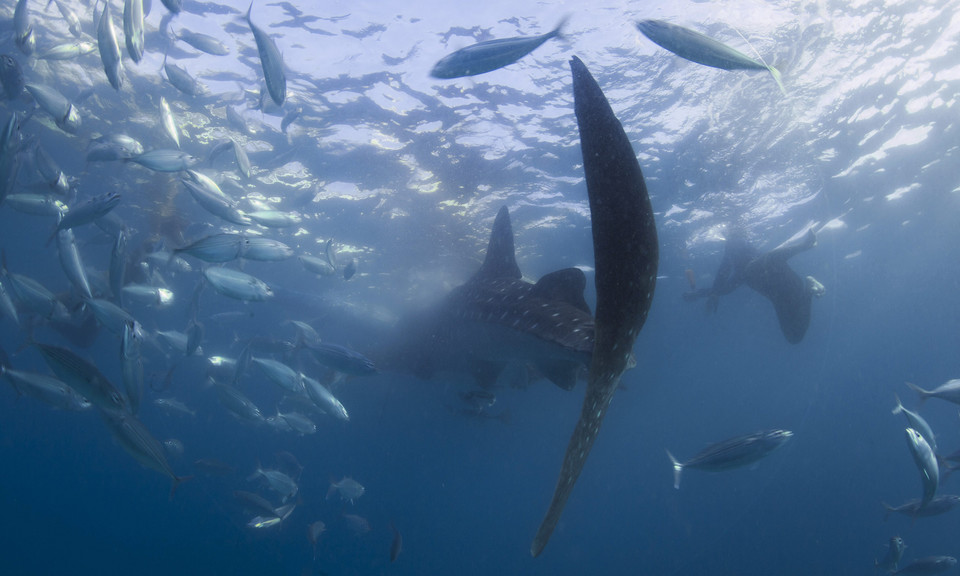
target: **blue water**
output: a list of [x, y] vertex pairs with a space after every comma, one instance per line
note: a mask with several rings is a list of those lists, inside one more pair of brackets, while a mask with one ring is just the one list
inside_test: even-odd
[[[175, 473], [189, 477], [169, 499], [170, 479], [140, 465], [115, 443], [95, 410], [66, 413], [0, 388], [1, 574], [729, 574], [871, 574], [890, 536], [901, 535], [908, 546], [904, 559], [957, 554], [958, 512], [917, 520], [884, 514], [881, 502], [897, 505], [921, 495], [919, 474], [904, 440], [905, 419], [890, 414], [896, 395], [928, 420], [945, 455], [960, 447], [957, 407], [934, 398], [921, 406], [905, 381], [931, 389], [956, 376], [960, 331], [960, 233], [957, 2], [663, 3], [642, 7], [607, 1], [588, 14], [524, 1], [457, 8], [425, 1], [401, 8], [373, 2], [316, 7], [307, 2], [255, 5], [253, 20], [273, 34], [286, 60], [290, 99], [280, 114], [255, 109], [261, 67], [239, 2], [185, 2], [173, 25], [216, 35], [231, 47], [231, 57], [206, 56], [163, 34], [165, 8], [156, 1], [148, 18], [145, 61], [125, 61], [127, 86], [118, 94], [108, 86], [97, 53], [66, 63], [45, 63], [18, 52], [9, 23], [0, 30], [0, 52], [15, 55], [28, 82], [49, 84], [77, 102], [84, 122], [76, 134], [63, 133], [42, 110], [22, 125], [26, 151], [38, 142], [75, 181], [76, 202], [117, 190], [132, 260], [231, 227], [199, 208], [174, 176], [128, 164], [85, 162], [89, 140], [105, 133], [126, 132], [151, 149], [172, 146], [157, 124], [159, 94], [170, 100], [182, 126], [183, 150], [203, 158], [220, 139], [234, 136], [250, 154], [255, 178], [241, 180], [228, 157], [200, 167], [213, 178], [238, 182], [241, 209], [254, 210], [252, 199], [304, 216], [299, 227], [251, 230], [317, 257], [332, 237], [344, 262], [356, 257], [359, 272], [352, 280], [311, 275], [295, 260], [244, 263], [243, 270], [276, 287], [273, 301], [242, 303], [205, 289], [199, 299], [200, 321], [224, 311], [250, 313], [219, 322], [206, 320], [202, 355], [185, 358], [153, 342], [156, 330], [184, 330], [202, 262], [188, 257], [191, 272], [152, 263], [134, 266], [176, 293], [172, 307], [126, 306], [149, 334], [144, 350], [148, 387], [140, 419], [155, 437], [182, 441], [185, 453], [169, 458]], [[333, 385], [351, 421], [315, 417], [317, 433], [304, 436], [243, 422], [229, 414], [206, 379], [207, 356], [236, 356], [251, 335], [293, 339], [289, 320], [310, 321], [323, 338], [377, 357], [379, 331], [405, 313], [436, 301], [478, 268], [498, 206], [510, 207], [521, 269], [530, 280], [571, 265], [588, 271], [587, 301], [594, 304], [590, 225], [566, 59], [575, 52], [590, 66], [635, 146], [651, 195], [660, 236], [660, 275], [652, 309], [635, 347], [638, 366], [627, 372], [556, 532], [541, 558], [531, 559], [528, 547], [548, 504], [585, 387], [566, 392], [541, 379], [521, 388], [498, 386], [491, 419], [462, 415], [464, 383], [387, 371]], [[800, 276], [813, 275], [827, 287], [801, 344], [785, 342], [770, 304], [746, 286], [721, 299], [716, 315], [682, 299], [688, 269], [704, 287], [721, 261], [724, 235], [735, 226], [768, 250], [812, 227], [819, 230], [817, 247], [789, 261]], [[720, 71], [687, 63], [646, 41], [630, 22], [655, 17], [692, 27], [749, 51], [731, 25], [783, 71], [788, 94], [782, 97], [769, 75]], [[36, 279], [74, 308], [78, 306], [49, 237], [54, 219], [17, 212], [0, 204], [0, 241], [9, 271]], [[426, 72], [443, 55], [481, 39], [542, 33], [573, 11], [565, 40], [549, 42], [519, 64], [473, 79], [435, 82]], [[21, 308], [21, 327], [0, 316], [0, 344], [16, 369], [49, 373], [31, 340], [70, 347], [120, 384], [118, 337], [102, 329], [90, 348], [78, 348]], [[687, 470], [677, 491], [666, 449], [683, 461], [713, 442], [767, 428], [789, 429], [794, 438], [754, 466], [716, 474]], [[283, 525], [257, 531], [231, 494], [240, 489], [280, 500], [248, 477], [258, 466], [273, 467], [284, 450], [302, 464], [299, 504]], [[105, 278], [112, 238], [91, 224], [75, 230], [91, 278]], [[73, 40], [54, 7], [29, 3], [40, 49]], [[165, 51], [208, 86], [204, 96], [186, 98], [157, 74]], [[239, 384], [268, 417], [276, 412], [281, 390], [253, 369]], [[330, 482], [346, 476], [359, 480], [367, 492], [353, 504], [326, 497]], [[27, 154], [14, 192], [43, 191]], [[0, 122], [35, 107], [25, 96], [0, 102]], [[248, 135], [227, 127], [223, 106], [235, 106], [253, 128]], [[214, 457], [234, 469], [224, 476], [205, 476], [192, 463]], [[197, 415], [167, 414], [151, 401], [176, 396]], [[297, 105], [304, 110], [285, 135], [278, 130], [281, 115]], [[68, 1], [94, 39], [91, 6]], [[391, 524], [403, 534], [403, 552], [390, 562]], [[318, 519], [327, 525], [314, 551], [306, 527]], [[346, 515], [363, 516], [371, 530], [356, 535]], [[944, 475], [939, 494], [954, 493], [957, 480]]]

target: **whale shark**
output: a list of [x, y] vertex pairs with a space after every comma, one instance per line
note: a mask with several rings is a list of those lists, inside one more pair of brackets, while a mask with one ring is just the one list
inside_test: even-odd
[[579, 375], [589, 366], [594, 346], [594, 319], [584, 297], [586, 278], [581, 269], [569, 268], [549, 273], [534, 283], [524, 280], [516, 259], [513, 231], [508, 208], [503, 206], [496, 215], [483, 264], [469, 280], [454, 289], [434, 308], [401, 321], [399, 330], [400, 342], [393, 350], [386, 364], [400, 365], [425, 380], [459, 374], [482, 386], [490, 386], [511, 362], [530, 366], [563, 389], [573, 389]]
[[535, 558], [543, 551], [557, 525], [598, 434], [606, 412], [623, 373], [627, 369], [635, 341], [646, 320], [653, 299], [658, 267], [659, 249], [653, 210], [638, 161], [626, 134], [598, 84], [580, 59], [574, 56], [570, 62], [573, 79], [574, 105], [580, 136], [582, 156], [590, 208], [595, 260], [595, 284], [597, 295], [594, 344], [581, 414], [570, 439], [550, 505], [531, 545], [531, 553]]

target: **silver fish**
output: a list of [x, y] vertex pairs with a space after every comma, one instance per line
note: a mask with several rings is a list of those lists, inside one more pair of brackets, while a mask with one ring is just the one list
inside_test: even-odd
[[0, 270], [0, 313], [8, 317], [12, 320], [19, 326], [20, 322], [18, 313], [9, 288], [10, 280], [5, 270]]
[[69, 191], [70, 185], [70, 181], [62, 171], [53, 159], [45, 150], [42, 146], [37, 145], [34, 151], [34, 156], [37, 169], [46, 183], [56, 192], [61, 194], [65, 194]]
[[932, 397], [948, 401], [956, 404], [960, 404], [960, 379], [953, 379], [946, 382], [933, 390], [926, 390], [909, 382], [905, 384], [918, 393], [921, 403]]
[[319, 258], [307, 255], [300, 255], [298, 258], [301, 264], [307, 271], [323, 276], [330, 276], [336, 273], [336, 268], [323, 258]]
[[0, 376], [6, 376], [17, 392], [37, 399], [55, 408], [66, 410], [77, 411], [89, 409], [92, 405], [69, 386], [60, 380], [43, 374], [17, 371], [0, 364]]
[[135, 319], [125, 310], [108, 300], [94, 298], [86, 300], [85, 304], [91, 309], [99, 322], [111, 332], [119, 337], [122, 337], [125, 326], [129, 323], [135, 322]]
[[288, 127], [299, 117], [302, 112], [302, 107], [298, 106], [290, 111], [282, 118], [281, 125], [281, 132], [286, 134]]
[[285, 212], [274, 210], [260, 210], [252, 212], [247, 212], [246, 216], [258, 224], [266, 227], [275, 228], [281, 228], [294, 226], [300, 223], [302, 219], [300, 215], [294, 212]]
[[771, 74], [783, 94], [786, 94], [779, 71], [773, 67], [757, 61], [737, 50], [703, 34], [690, 29], [658, 20], [644, 20], [636, 23], [637, 28], [650, 40], [671, 52], [685, 59], [703, 65], [726, 70], [767, 70]]
[[18, 274], [8, 273], [6, 278], [10, 280], [9, 287], [19, 303], [33, 313], [44, 318], [65, 319], [69, 318], [69, 314], [62, 302], [51, 292], [34, 279]]
[[143, 147], [139, 142], [128, 136], [123, 134], [112, 134], [103, 136], [92, 141], [88, 149], [87, 158], [88, 161], [111, 161], [131, 159], [144, 153]]
[[123, 294], [122, 290], [125, 279], [126, 257], [126, 234], [121, 229], [117, 236], [112, 248], [109, 269], [109, 281], [111, 293], [119, 306], [123, 307]]
[[126, 45], [128, 53], [135, 63], [139, 63], [142, 59], [144, 48], [144, 25], [143, 0], [125, 0], [124, 4], [123, 19], [123, 26]]
[[42, 216], [51, 216], [58, 217], [69, 209], [63, 202], [53, 196], [41, 194], [11, 194], [5, 198], [5, 204], [16, 211], [27, 214]]
[[94, 365], [80, 357], [71, 351], [57, 346], [35, 343], [50, 368], [57, 377], [89, 401], [98, 407], [105, 413], [118, 414], [126, 411], [126, 403], [120, 393]]
[[248, 155], [241, 145], [240, 145], [234, 140], [232, 140], [233, 145], [233, 149], [235, 156], [239, 173], [244, 177], [248, 179], [251, 177], [251, 164]]
[[174, 398], [156, 398], [153, 403], [157, 406], [169, 412], [174, 412], [191, 416], [195, 416], [196, 412], [188, 407], [182, 402]]
[[213, 55], [228, 55], [230, 52], [226, 45], [214, 37], [205, 34], [193, 32], [182, 28], [176, 36], [180, 40], [201, 51]]
[[957, 565], [957, 560], [949, 556], [933, 556], [919, 559], [904, 567], [892, 572], [892, 576], [931, 576], [951, 570]]
[[299, 393], [303, 391], [303, 386], [300, 374], [285, 364], [276, 360], [265, 358], [258, 358], [254, 357], [250, 360], [258, 366], [271, 381], [288, 391], [294, 393]]
[[93, 222], [102, 217], [114, 209], [120, 203], [121, 197], [117, 192], [109, 192], [92, 198], [83, 204], [72, 206], [64, 215], [55, 229], [53, 235], [58, 232], [87, 224]]
[[917, 467], [920, 472], [923, 490], [920, 507], [924, 507], [933, 499], [939, 484], [939, 467], [935, 454], [930, 446], [919, 432], [912, 428], [906, 428], [905, 432], [908, 445]]
[[302, 374], [303, 383], [308, 395], [317, 407], [341, 420], [348, 421], [349, 417], [347, 411], [337, 398], [324, 386], [319, 381]]
[[148, 306], [155, 306], [162, 308], [169, 306], [174, 303], [174, 294], [171, 290], [162, 287], [139, 284], [128, 284], [122, 288], [122, 292], [127, 299]]
[[177, 172], [184, 171], [197, 164], [199, 160], [191, 155], [178, 150], [162, 149], [158, 149], [149, 151], [137, 156], [129, 158], [128, 161], [139, 164], [151, 170], [161, 172]]
[[299, 488], [295, 480], [286, 474], [278, 470], [269, 469], [265, 470], [259, 466], [252, 475], [248, 477], [248, 481], [253, 481], [261, 478], [265, 480], [270, 488], [282, 496], [284, 501], [295, 496], [298, 492]]
[[897, 536], [890, 538], [887, 550], [883, 558], [879, 560], [875, 560], [875, 567], [878, 571], [889, 574], [896, 571], [906, 546], [902, 538]]
[[75, 237], [72, 229], [65, 229], [57, 232], [57, 241], [59, 260], [64, 271], [73, 286], [85, 300], [92, 298], [92, 294], [90, 286], [76, 243]]
[[115, 440], [136, 460], [142, 465], [170, 478], [172, 482], [170, 497], [172, 498], [179, 484], [190, 477], [180, 477], [175, 474], [167, 460], [163, 445], [151, 435], [144, 425], [131, 414], [126, 412], [110, 414], [104, 414], [104, 420], [110, 429]]
[[283, 419], [291, 429], [301, 435], [308, 435], [316, 432], [316, 424], [306, 416], [297, 412], [282, 413], [278, 412], [277, 416]]
[[67, 6], [59, 0], [53, 0], [65, 21], [67, 22], [68, 28], [72, 35], [78, 38], [82, 37], [82, 32], [79, 20], [75, 13]]
[[25, 87], [30, 93], [42, 109], [53, 117], [57, 126], [69, 133], [74, 133], [80, 128], [81, 120], [76, 109], [62, 94], [52, 87], [39, 84], [26, 84]]
[[18, 47], [24, 54], [28, 56], [32, 54], [35, 48], [35, 37], [27, 6], [27, 0], [18, 0], [14, 13], [14, 22], [15, 42]]
[[229, 105], [225, 106], [225, 113], [228, 124], [236, 130], [244, 134], [249, 134], [249, 128], [244, 117], [236, 109]]
[[189, 336], [184, 332], [173, 330], [156, 330], [155, 335], [159, 338], [161, 342], [173, 351], [183, 355], [187, 355]]
[[219, 401], [232, 413], [239, 418], [257, 423], [264, 421], [262, 413], [254, 403], [237, 389], [230, 385], [217, 382], [214, 382]]
[[225, 268], [211, 268], [204, 269], [204, 276], [217, 292], [226, 296], [240, 300], [249, 301], [262, 301], [273, 297], [273, 292], [266, 283], [248, 274]]
[[365, 492], [365, 487], [351, 477], [345, 476], [340, 481], [336, 482], [331, 481], [326, 497], [327, 500], [334, 494], [339, 494], [341, 501], [348, 501], [353, 505]]
[[550, 32], [536, 36], [508, 38], [485, 41], [463, 48], [444, 57], [436, 63], [430, 73], [434, 78], [447, 79], [476, 75], [492, 71], [514, 63], [551, 39], [561, 35], [561, 31], [566, 22], [566, 17]]
[[160, 109], [161, 123], [165, 132], [174, 142], [177, 148], [180, 149], [179, 131], [176, 120], [170, 107], [164, 96], [161, 96], [160, 103]]
[[173, 254], [186, 253], [206, 262], [215, 263], [222, 263], [234, 260], [240, 257], [242, 246], [245, 238], [242, 234], [230, 233], [221, 233], [204, 237], [182, 248], [174, 249]]
[[142, 329], [137, 321], [125, 323], [121, 341], [120, 354], [121, 358], [123, 382], [131, 412], [136, 415], [140, 406], [143, 394], [144, 373], [141, 352], [143, 337]]
[[117, 91], [121, 89], [123, 81], [122, 76], [122, 62], [120, 49], [110, 12], [109, 0], [104, 3], [103, 13], [100, 19], [97, 34], [98, 46], [104, 70], [112, 87]]
[[272, 38], [258, 27], [253, 24], [251, 17], [253, 2], [251, 1], [246, 17], [249, 26], [255, 38], [267, 88], [272, 99], [278, 106], [283, 106], [286, 94], [286, 81], [282, 57]]
[[198, 204], [210, 213], [228, 222], [243, 226], [251, 225], [252, 221], [238, 208], [235, 202], [224, 195], [217, 195], [212, 193], [207, 189], [187, 179], [183, 179], [182, 181]]
[[93, 53], [97, 50], [97, 46], [90, 42], [83, 41], [60, 44], [49, 49], [38, 56], [38, 59], [54, 61], [59, 61], [75, 59], [81, 56]]
[[241, 245], [240, 256], [245, 259], [260, 261], [280, 261], [288, 259], [294, 255], [294, 250], [287, 245], [279, 241], [271, 239], [259, 237], [245, 237]]
[[886, 512], [885, 519], [891, 513], [897, 513], [915, 518], [936, 516], [950, 511], [960, 505], [960, 496], [954, 495], [938, 495], [931, 499], [925, 506], [920, 499], [912, 499], [899, 506], [894, 507], [882, 502]]
[[924, 438], [933, 450], [935, 454], [938, 450], [934, 433], [927, 422], [920, 415], [905, 408], [900, 400], [898, 395], [895, 395], [897, 406], [892, 410], [892, 414], [896, 415], [902, 412], [907, 419], [910, 427], [918, 431]]
[[165, 58], [163, 67], [167, 77], [171, 84], [181, 92], [189, 96], [195, 96], [201, 92], [202, 88], [195, 78], [184, 68], [173, 63], [169, 62]]
[[745, 466], [757, 461], [781, 446], [792, 437], [792, 432], [784, 430], [768, 430], [732, 438], [709, 446], [698, 453], [688, 461], [681, 463], [672, 456], [669, 451], [667, 453], [673, 463], [674, 475], [674, 487], [679, 490], [681, 474], [684, 468], [691, 468], [709, 471], [721, 471]]

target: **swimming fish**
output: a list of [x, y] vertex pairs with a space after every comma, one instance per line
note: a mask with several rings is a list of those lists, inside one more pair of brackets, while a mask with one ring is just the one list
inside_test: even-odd
[[273, 39], [265, 32], [253, 24], [251, 17], [253, 2], [251, 1], [246, 17], [249, 26], [255, 38], [267, 88], [272, 100], [279, 106], [283, 105], [286, 95], [286, 80], [284, 72], [282, 56]]
[[658, 20], [643, 20], [636, 23], [637, 28], [649, 39], [660, 46], [687, 60], [704, 65], [725, 70], [767, 70], [772, 76], [783, 94], [786, 95], [780, 72], [774, 67], [755, 60], [737, 50], [703, 34], [690, 29]]
[[112, 87], [117, 91], [121, 89], [123, 81], [121, 76], [122, 68], [121, 53], [110, 13], [109, 2], [105, 2], [103, 14], [100, 19], [97, 33], [98, 47], [105, 72]]
[[689, 460], [682, 463], [678, 461], [667, 451], [674, 467], [674, 488], [679, 489], [682, 470], [686, 468], [691, 468], [709, 471], [716, 471], [732, 469], [748, 465], [759, 460], [781, 446], [792, 437], [792, 432], [774, 429], [736, 437], [711, 445], [702, 450]]
[[920, 505], [921, 509], [933, 499], [939, 484], [939, 468], [937, 460], [930, 446], [919, 432], [910, 427], [905, 430], [908, 445], [917, 467], [920, 471], [923, 489], [923, 494]]
[[552, 38], [559, 37], [568, 18], [564, 18], [552, 31], [538, 36], [516, 37], [480, 42], [456, 51], [444, 57], [436, 63], [430, 73], [434, 78], [447, 79], [476, 75], [492, 71], [513, 64]]

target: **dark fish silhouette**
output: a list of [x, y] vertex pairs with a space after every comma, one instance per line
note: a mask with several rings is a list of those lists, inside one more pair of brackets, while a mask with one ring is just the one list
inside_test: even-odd
[[581, 61], [575, 56], [571, 61], [575, 104], [591, 214], [595, 261], [597, 302], [595, 337], [586, 393], [580, 417], [569, 443], [552, 501], [531, 546], [531, 554], [536, 557], [542, 552], [555, 528], [595, 440], [607, 408], [632, 355], [634, 342], [645, 321], [653, 298], [658, 266], [658, 242], [653, 211], [639, 164], [626, 134], [599, 86]]

